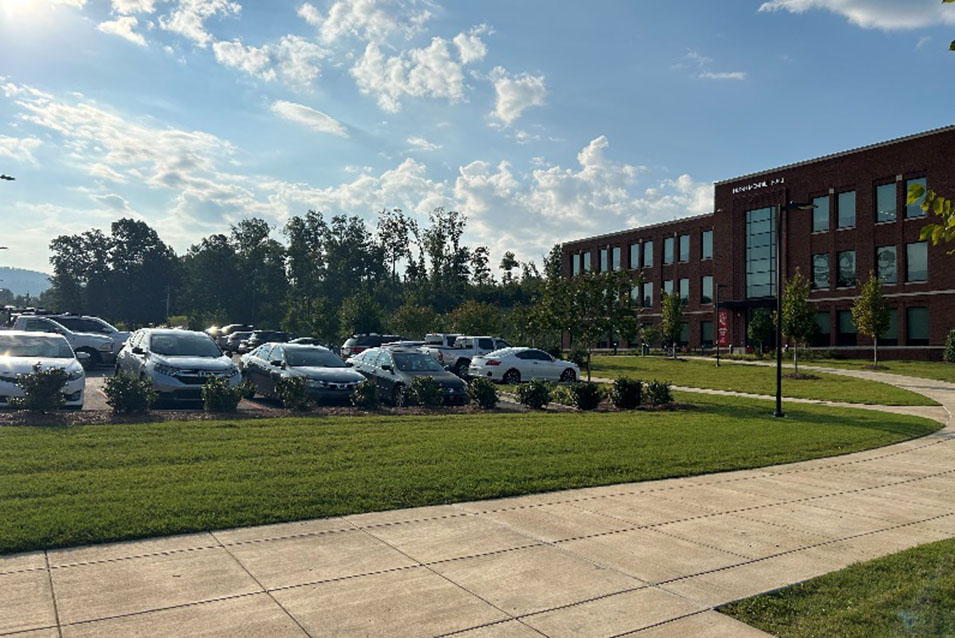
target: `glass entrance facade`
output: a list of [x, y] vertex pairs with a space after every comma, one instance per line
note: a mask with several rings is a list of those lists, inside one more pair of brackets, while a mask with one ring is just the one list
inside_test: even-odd
[[775, 234], [774, 209], [770, 207], [746, 211], [746, 292], [747, 298], [771, 297], [775, 295]]

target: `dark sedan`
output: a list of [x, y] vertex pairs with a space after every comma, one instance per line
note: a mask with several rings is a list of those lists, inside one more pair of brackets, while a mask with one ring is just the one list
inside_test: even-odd
[[245, 354], [266, 343], [284, 343], [290, 341], [290, 337], [286, 332], [267, 330], [257, 330], [252, 332], [248, 338], [240, 342], [237, 350], [239, 354]]
[[307, 391], [311, 399], [320, 405], [331, 403], [347, 403], [356, 386], [365, 379], [362, 374], [347, 366], [341, 359], [325, 348], [317, 346], [279, 343], [266, 343], [241, 357], [240, 366], [244, 378], [254, 384], [256, 393], [272, 397], [276, 396], [276, 386], [281, 378], [306, 377]]
[[382, 396], [394, 405], [399, 406], [405, 405], [412, 378], [419, 376], [428, 376], [433, 378], [444, 391], [444, 403], [454, 405], [462, 405], [468, 402], [466, 383], [455, 375], [447, 371], [428, 354], [412, 349], [388, 348], [371, 348], [348, 360], [349, 364], [368, 378], [376, 383]]

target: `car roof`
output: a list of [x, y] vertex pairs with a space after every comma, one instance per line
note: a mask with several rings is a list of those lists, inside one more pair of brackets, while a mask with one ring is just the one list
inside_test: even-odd
[[182, 335], [196, 335], [211, 338], [207, 333], [200, 331], [195, 331], [172, 328], [145, 328], [141, 330], [148, 335], [171, 335], [175, 336]]
[[26, 337], [55, 339], [66, 340], [62, 335], [40, 332], [14, 330], [0, 330], [0, 336]]
[[331, 350], [323, 346], [316, 344], [294, 343], [275, 343], [275, 345], [281, 345], [284, 349], [295, 350], [314, 350], [331, 352]]

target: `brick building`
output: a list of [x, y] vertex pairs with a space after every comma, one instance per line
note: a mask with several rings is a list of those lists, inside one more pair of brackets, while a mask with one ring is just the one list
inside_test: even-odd
[[683, 342], [693, 349], [712, 347], [717, 329], [717, 289], [729, 346], [747, 347], [747, 323], [758, 308], [774, 308], [776, 206], [792, 202], [812, 202], [816, 209], [782, 212], [781, 263], [785, 277], [799, 269], [812, 283], [811, 299], [816, 304], [819, 329], [813, 346], [833, 349], [846, 356], [869, 356], [872, 340], [856, 333], [849, 310], [870, 270], [882, 279], [892, 318], [891, 328], [880, 338], [880, 352], [887, 358], [939, 359], [949, 329], [955, 325], [955, 257], [946, 253], [952, 247], [934, 246], [919, 239], [920, 229], [930, 220], [918, 205], [906, 206], [907, 187], [917, 181], [947, 197], [955, 196], [955, 126], [952, 126], [722, 181], [715, 184], [715, 212], [569, 242], [563, 245], [564, 276], [587, 270], [629, 269], [642, 272], [646, 282], [639, 292], [644, 308], [640, 318], [645, 325], [658, 322], [662, 291], [679, 291], [686, 302]]

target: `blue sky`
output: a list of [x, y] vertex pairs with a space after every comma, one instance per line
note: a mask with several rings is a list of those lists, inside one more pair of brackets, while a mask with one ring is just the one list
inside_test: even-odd
[[378, 209], [399, 207], [423, 219], [436, 205], [459, 210], [469, 216], [469, 243], [489, 245], [495, 262], [509, 249], [523, 259], [538, 259], [555, 242], [711, 210], [713, 181], [952, 123], [955, 10], [935, 0], [745, 0], [669, 2], [638, 0], [575, 2], [487, 0], [451, 3], [413, 0], [0, 0], [0, 172], [17, 176], [16, 182], [0, 182], [0, 240], [3, 264], [49, 271], [47, 245], [58, 234], [107, 226], [122, 215], [151, 223], [178, 252], [246, 216], [265, 217], [279, 230], [287, 217], [311, 209], [373, 217]]

